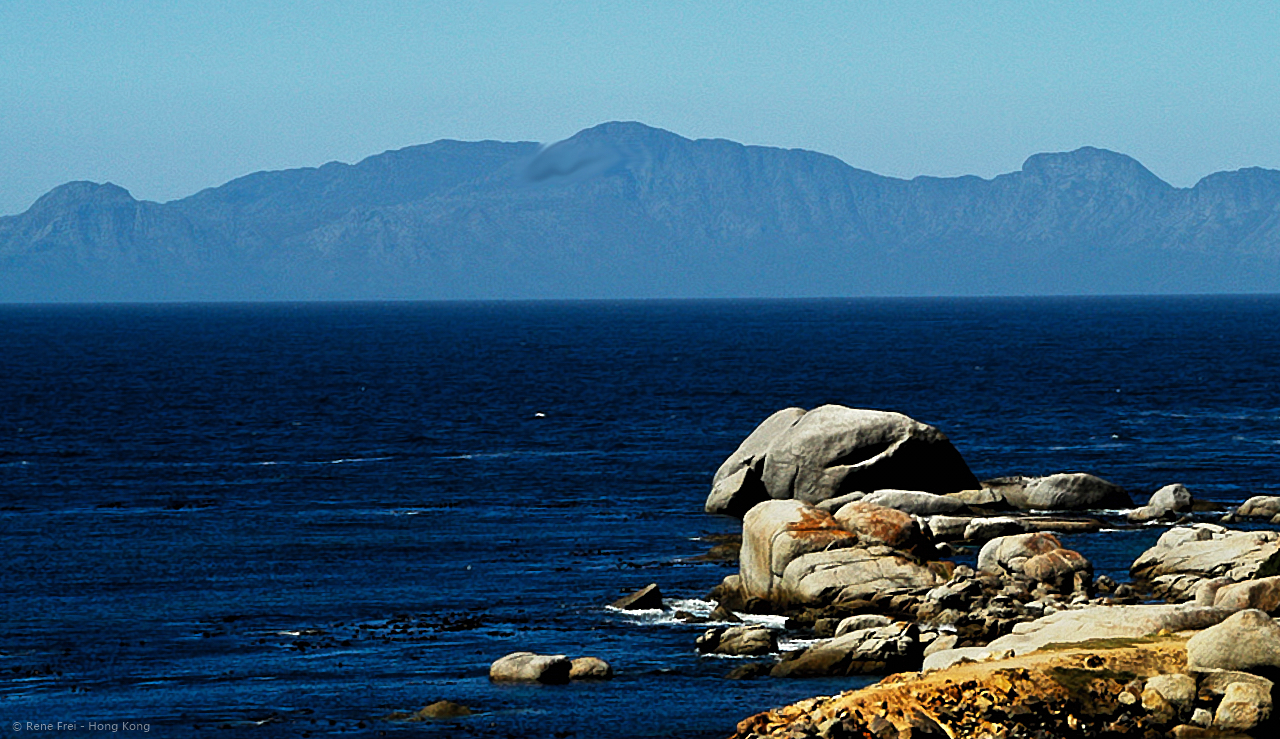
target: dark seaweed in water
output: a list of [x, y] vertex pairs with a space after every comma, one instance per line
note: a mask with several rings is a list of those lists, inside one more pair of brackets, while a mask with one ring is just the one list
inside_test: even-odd
[[[711, 474], [752, 428], [776, 408], [827, 403], [900, 411], [945, 430], [979, 477], [1086, 470], [1123, 484], [1140, 500], [1163, 483], [1183, 482], [1199, 497], [1230, 503], [1254, 494], [1278, 494], [1274, 457], [1279, 445], [1280, 298], [1225, 298], [173, 306], [13, 306], [0, 309], [0, 517], [6, 533], [0, 580], [5, 605], [0, 647], [0, 718], [8, 722], [141, 722], [159, 736], [315, 736], [342, 735], [706, 737], [726, 735], [737, 720], [767, 707], [860, 684], [849, 680], [723, 681], [739, 661], [697, 657], [692, 642], [702, 627], [657, 614], [625, 615], [602, 605], [653, 580], [673, 599], [698, 599], [732, 569], [732, 564], [694, 559], [735, 526], [700, 512]], [[614, 682], [548, 687], [490, 685], [485, 675], [490, 661], [518, 649], [603, 657], [618, 670]], [[1129, 562], [1160, 533], [1154, 528], [1071, 537], [1104, 573], [1123, 580]], [[442, 724], [385, 720], [444, 698], [469, 706], [479, 713]]]

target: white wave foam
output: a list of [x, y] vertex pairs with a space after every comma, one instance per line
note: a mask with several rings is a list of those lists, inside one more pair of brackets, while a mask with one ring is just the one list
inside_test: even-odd
[[762, 655], [744, 655], [728, 654], [706, 653], [699, 653], [699, 658], [722, 660], [730, 660], [739, 661], [760, 659]]
[[746, 624], [767, 626], [768, 627], [778, 629], [783, 629], [787, 620], [786, 616], [767, 614], [754, 614], [743, 613], [737, 614]]
[[371, 457], [340, 458], [331, 460], [272, 460], [243, 463], [247, 466], [269, 466], [292, 465], [321, 465], [362, 463], [392, 460], [394, 456], [377, 456]]
[[682, 610], [698, 616], [709, 616], [711, 612], [716, 606], [715, 602], [694, 598], [670, 599], [671, 606], [676, 610]]
[[[625, 610], [611, 606], [605, 606], [606, 610], [616, 613], [638, 624], [655, 625], [674, 625], [690, 627], [703, 627], [723, 625], [734, 625], [735, 622], [721, 621], [704, 621], [693, 623], [677, 618], [675, 613], [684, 612], [700, 618], [708, 618], [717, 605], [715, 602], [696, 598], [671, 598], [667, 600], [668, 606], [662, 609], [647, 609]], [[762, 625], [781, 630], [787, 618], [783, 616], [736, 613], [743, 623], [749, 625]]]
[[625, 610], [609, 605], [604, 609], [619, 614], [634, 624], [653, 625], [662, 625], [682, 624], [684, 623], [674, 618], [674, 611], [667, 611], [663, 609], [641, 609]]

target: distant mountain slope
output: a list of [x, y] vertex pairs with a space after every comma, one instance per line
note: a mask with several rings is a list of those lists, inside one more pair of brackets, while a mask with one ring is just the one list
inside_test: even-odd
[[985, 180], [977, 177], [896, 179], [875, 175], [818, 153], [685, 138], [636, 123], [606, 123], [546, 148], [530, 143], [440, 141], [373, 156], [356, 164], [256, 173], [169, 203], [139, 202], [116, 185], [75, 182], [54, 189], [21, 215], [0, 218], [0, 300], [183, 300], [1060, 294], [1280, 291], [1280, 171], [1253, 169], [1213, 174], [1187, 190], [1169, 186], [1128, 156], [1094, 148], [1031, 156], [1020, 171]]

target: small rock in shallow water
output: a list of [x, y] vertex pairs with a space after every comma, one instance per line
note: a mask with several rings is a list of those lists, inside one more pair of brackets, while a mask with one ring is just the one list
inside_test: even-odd
[[609, 663], [595, 657], [582, 657], [572, 660], [569, 676], [570, 680], [607, 680], [613, 678], [613, 671]]
[[414, 721], [421, 721], [435, 719], [447, 719], [464, 717], [473, 715], [473, 711], [466, 706], [446, 700], [441, 700], [426, 706], [415, 713], [407, 720]]
[[1270, 519], [1280, 514], [1280, 496], [1253, 496], [1236, 509], [1235, 514], [1236, 518], [1263, 518]]
[[515, 652], [507, 655], [492, 663], [489, 674], [491, 682], [538, 682], [548, 684], [557, 684], [566, 683], [570, 680], [571, 662], [565, 655], [540, 655], [530, 652]]
[[751, 656], [767, 654], [777, 650], [776, 634], [772, 630], [762, 626], [753, 626], [747, 625], [710, 630], [696, 640], [699, 651], [723, 655], [740, 656]]
[[622, 610], [642, 610], [661, 609], [663, 605], [661, 591], [656, 583], [651, 583], [643, 588], [613, 602], [610, 606]]
[[738, 666], [725, 675], [725, 679], [739, 680], [746, 679], [753, 679], [758, 677], [767, 676], [772, 668], [772, 664], [760, 662], [753, 662]]

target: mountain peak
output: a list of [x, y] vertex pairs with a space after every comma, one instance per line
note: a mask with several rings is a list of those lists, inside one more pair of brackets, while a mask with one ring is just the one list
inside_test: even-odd
[[634, 121], [609, 121], [581, 130], [565, 141], [578, 140], [590, 141], [595, 140], [628, 141], [633, 142], [663, 140], [688, 140], [670, 131]]
[[565, 182], [576, 182], [608, 172], [620, 166], [648, 161], [657, 153], [665, 151], [688, 140], [671, 132], [636, 122], [607, 122], [580, 131], [567, 139], [548, 145], [529, 162], [525, 173], [528, 180], [535, 182], [553, 180]]
[[1164, 190], [1174, 189], [1134, 159], [1126, 155], [1105, 149], [1087, 146], [1068, 152], [1041, 153], [1033, 155], [1024, 162], [1022, 170], [1025, 174], [1051, 179], [1081, 179], [1095, 181], [1115, 179], [1119, 178], [1137, 182], [1146, 186]]
[[70, 204], [87, 202], [103, 205], [137, 202], [127, 190], [112, 183], [97, 183], [90, 181], [72, 181], [54, 188], [37, 200], [30, 210], [37, 211], [49, 208], [60, 208]]

